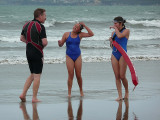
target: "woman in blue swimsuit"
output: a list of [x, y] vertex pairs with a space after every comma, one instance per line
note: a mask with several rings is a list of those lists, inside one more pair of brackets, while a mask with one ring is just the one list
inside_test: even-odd
[[[74, 74], [74, 69], [76, 74], [78, 84], [80, 89], [80, 93], [82, 97], [83, 96], [82, 81], [81, 73], [82, 65], [81, 51], [79, 46], [80, 44], [81, 39], [84, 37], [90, 37], [94, 35], [92, 31], [82, 22], [80, 23], [75, 24], [72, 30], [72, 32], [65, 32], [61, 40], [58, 41], [59, 46], [60, 46], [61, 48], [66, 41], [66, 64], [68, 71], [68, 97], [71, 97], [71, 93], [72, 85]], [[81, 32], [81, 31], [84, 27], [88, 32], [89, 33]]]
[[[123, 57], [119, 51], [113, 46], [113, 52], [112, 50], [111, 60], [112, 66], [115, 76], [117, 89], [119, 97], [116, 100], [118, 101], [123, 99], [122, 97], [122, 93], [121, 80], [125, 89], [125, 94], [124, 99], [128, 99], [129, 95], [128, 86], [128, 82], [126, 78], [127, 63], [125, 61]], [[113, 37], [115, 41], [120, 44], [123, 49], [127, 52], [127, 40], [128, 42], [130, 32], [129, 29], [126, 29], [124, 24], [125, 22], [125, 20], [121, 17], [118, 17], [114, 18], [114, 26], [109, 27], [115, 29], [114, 33], [113, 31], [112, 33], [112, 37], [109, 38], [109, 39], [111, 43], [112, 46]], [[116, 37], [113, 36], [117, 35], [116, 36]]]

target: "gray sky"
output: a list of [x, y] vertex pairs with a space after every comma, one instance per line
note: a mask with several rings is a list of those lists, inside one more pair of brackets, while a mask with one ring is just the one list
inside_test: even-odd
[[27, 5], [27, 4], [30, 5], [38, 5], [42, 4], [43, 5], [117, 5], [115, 4], [122, 5], [154, 5], [152, 4], [160, 5], [160, 0], [0, 0], [0, 4], [2, 5], [11, 4], [17, 4], [24, 5], [22, 4]]

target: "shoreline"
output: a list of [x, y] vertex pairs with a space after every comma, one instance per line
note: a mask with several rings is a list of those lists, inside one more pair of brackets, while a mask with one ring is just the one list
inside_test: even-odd
[[[108, 58], [106, 58], [106, 56], [104, 57], [82, 57], [82, 62], [85, 63], [106, 63], [111, 62], [110, 57]], [[0, 66], [3, 65], [24, 65], [28, 64], [28, 63], [25, 57], [20, 60], [19, 59], [15, 60], [14, 59], [10, 60], [8, 59], [0, 60]], [[149, 56], [151, 57], [145, 56], [139, 56], [135, 57], [131, 56], [129, 57], [132, 62], [136, 62], [137, 60], [137, 62], [146, 61], [160, 61], [160, 56]], [[54, 59], [50, 58], [52, 59], [45, 58], [44, 60], [44, 64], [64, 64], [66, 62], [65, 58], [66, 60], [65, 56], [64, 58], [52, 58]]]
[[[104, 99], [108, 98], [110, 100], [114, 100], [114, 97], [115, 99], [117, 95], [117, 91], [116, 89], [114, 73], [113, 74], [112, 66], [110, 62], [97, 62], [95, 63], [83, 63], [82, 66], [82, 76], [83, 82], [84, 96], [85, 94], [87, 99], [98, 99], [96, 98]], [[68, 75], [66, 66], [65, 62], [61, 64], [57, 63], [55, 64], [44, 64], [43, 70], [41, 78], [41, 82], [39, 90], [40, 97], [47, 97], [47, 95], [51, 96], [56, 98], [56, 94], [60, 93], [59, 97], [63, 98], [67, 96], [67, 81]], [[133, 61], [134, 66], [139, 80], [139, 83], [136, 88], [134, 92], [132, 92], [134, 86], [132, 83], [131, 75], [128, 67], [127, 69], [126, 76], [128, 80], [130, 94], [134, 94], [129, 96], [131, 100], [134, 100], [139, 99], [143, 99], [143, 94], [141, 98], [141, 96], [138, 92], [146, 89], [149, 93], [145, 95], [152, 96], [151, 92], [149, 91], [155, 83], [159, 84], [159, 80], [160, 76], [158, 72], [160, 68], [156, 66], [160, 66], [160, 61]], [[18, 64], [14, 65], [0, 65], [1, 69], [0, 74], [1, 78], [0, 91], [4, 91], [0, 97], [2, 97], [4, 93], [9, 92], [11, 94], [14, 90], [16, 94], [16, 96], [20, 94], [23, 88], [26, 79], [29, 75], [29, 68], [27, 64]], [[79, 95], [79, 89], [75, 75], [74, 77], [72, 91], [74, 97]], [[32, 94], [32, 88], [30, 88], [28, 92], [29, 98]], [[0, 103], [5, 100], [1, 99], [0, 98]], [[124, 95], [124, 89], [122, 86], [123, 93]], [[137, 99], [136, 94], [139, 94]], [[155, 87], [154, 89], [159, 89]], [[50, 103], [50, 99], [48, 102]]]

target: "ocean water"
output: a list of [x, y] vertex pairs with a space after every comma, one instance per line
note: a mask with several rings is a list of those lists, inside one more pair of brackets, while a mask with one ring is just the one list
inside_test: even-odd
[[45, 63], [65, 63], [65, 53], [66, 49], [65, 44], [61, 49], [58, 45], [58, 40], [62, 39], [62, 35], [66, 32], [72, 31], [73, 25], [77, 22], [82, 21], [94, 32], [94, 36], [89, 38], [83, 38], [81, 42], [81, 50], [82, 54], [83, 62], [93, 62], [110, 61], [110, 58], [112, 50], [110, 47], [108, 38], [110, 37], [113, 30], [108, 29], [113, 23], [112, 21], [114, 17], [121, 16], [127, 21], [126, 26], [130, 31], [130, 37], [128, 43], [128, 54], [132, 60], [160, 60], [160, 34], [159, 36], [160, 28], [160, 11], [159, 6], [120, 6], [115, 6], [0, 6], [0, 64], [26, 64], [25, 43], [20, 42], [20, 36], [23, 25], [28, 21], [33, 19], [33, 12], [36, 8], [40, 7], [46, 9], [47, 17], [45, 24], [48, 41], [48, 46], [44, 49], [45, 59]]

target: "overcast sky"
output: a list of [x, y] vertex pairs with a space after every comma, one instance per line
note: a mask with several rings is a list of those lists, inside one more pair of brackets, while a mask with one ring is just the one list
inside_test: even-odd
[[26, 4], [31, 5], [37, 4], [40, 5], [38, 4], [47, 5], [117, 5], [115, 4], [122, 5], [154, 5], [152, 4], [156, 5], [160, 5], [160, 0], [0, 0], [0, 4], [3, 5], [9, 4], [13, 4], [28, 5]]

